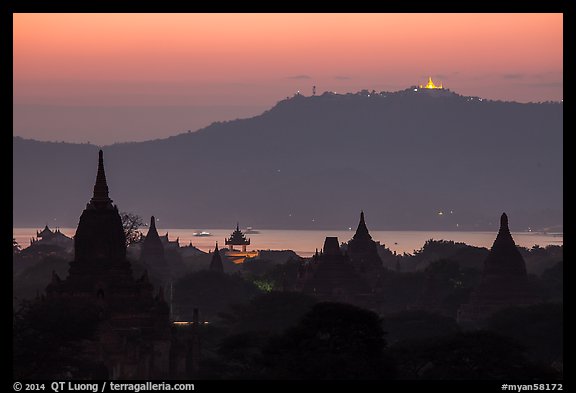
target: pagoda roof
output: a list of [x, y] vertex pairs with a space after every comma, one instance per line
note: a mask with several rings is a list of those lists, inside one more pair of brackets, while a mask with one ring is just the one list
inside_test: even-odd
[[225, 244], [228, 245], [250, 245], [250, 239], [247, 239], [243, 233], [239, 230], [239, 225], [238, 222], [236, 228], [229, 238], [225, 240]]
[[37, 232], [37, 237], [51, 237], [54, 233], [49, 228], [47, 224], [44, 229], [40, 232]]

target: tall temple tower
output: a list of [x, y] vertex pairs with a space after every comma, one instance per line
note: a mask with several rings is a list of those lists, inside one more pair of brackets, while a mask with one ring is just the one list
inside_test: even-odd
[[81, 215], [75, 237], [75, 256], [70, 265], [68, 277], [63, 280], [54, 272], [51, 284], [46, 287], [47, 298], [81, 299], [99, 310], [100, 322], [97, 331], [97, 341], [86, 344], [86, 350], [106, 367], [110, 379], [160, 379], [169, 377], [171, 330], [169, 318], [169, 310], [161, 289], [156, 296], [146, 274], [137, 280], [133, 278], [130, 264], [126, 257], [125, 237], [120, 216], [117, 208], [109, 197], [104, 168], [103, 152], [99, 151], [99, 157], [97, 175], [92, 197]]
[[166, 257], [165, 252], [164, 245], [157, 231], [155, 221], [157, 220], [152, 215], [149, 228], [141, 247], [140, 261], [151, 273], [154, 282], [157, 282], [165, 288], [170, 287], [171, 275], [171, 270]]
[[74, 239], [75, 247], [75, 262], [74, 267], [84, 270], [91, 266], [102, 267], [102, 263], [112, 267], [116, 270], [127, 272], [131, 269], [126, 259], [126, 241], [120, 216], [117, 208], [109, 197], [109, 193], [104, 168], [103, 153], [100, 149], [97, 175], [92, 198], [81, 215]]
[[351, 261], [360, 274], [364, 275], [368, 275], [374, 278], [379, 274], [383, 266], [382, 261], [377, 251], [377, 244], [372, 239], [365, 222], [364, 212], [361, 211], [359, 224], [353, 237], [348, 243], [348, 253]]
[[507, 215], [503, 212], [500, 222], [500, 228], [489, 254], [486, 259], [480, 284], [471, 294], [469, 303], [461, 305], [458, 314], [458, 322], [464, 325], [479, 326], [487, 318], [495, 312], [507, 307], [518, 306], [526, 306], [541, 302], [537, 289], [528, 280], [525, 262], [516, 246], [509, 229]]
[[141, 259], [153, 259], [164, 260], [164, 247], [161, 240], [155, 225], [155, 217], [151, 216], [149, 229], [143, 242], [142, 247]]
[[210, 272], [211, 271], [215, 271], [220, 273], [224, 273], [223, 265], [220, 253], [218, 248], [218, 244], [217, 241], [215, 247], [209, 267]]

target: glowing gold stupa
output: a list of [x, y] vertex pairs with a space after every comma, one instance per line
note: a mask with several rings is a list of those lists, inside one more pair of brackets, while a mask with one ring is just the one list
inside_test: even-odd
[[424, 87], [423, 85], [419, 85], [420, 88], [433, 89], [443, 89], [442, 83], [438, 86], [435, 85], [432, 80], [430, 76], [428, 82]]

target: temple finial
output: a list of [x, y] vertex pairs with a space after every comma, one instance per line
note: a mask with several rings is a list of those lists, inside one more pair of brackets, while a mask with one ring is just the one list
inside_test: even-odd
[[365, 221], [364, 214], [363, 210], [362, 209], [360, 216], [360, 220], [355, 234], [352, 239], [361, 240], [370, 240], [372, 239], [367, 228]]
[[500, 230], [505, 230], [509, 231], [508, 222], [508, 218], [506, 214], [507, 213], [502, 213], [500, 223]]
[[111, 204], [112, 200], [110, 199], [108, 194], [109, 192], [106, 179], [103, 160], [103, 151], [99, 149], [99, 158], [97, 174], [95, 185], [94, 184], [93, 196], [90, 203], [96, 207], [106, 207]]
[[239, 231], [239, 222], [237, 222], [237, 225], [236, 230]]
[[155, 217], [153, 216], [151, 216], [150, 226], [149, 229], [151, 229], [156, 230], [155, 221]]

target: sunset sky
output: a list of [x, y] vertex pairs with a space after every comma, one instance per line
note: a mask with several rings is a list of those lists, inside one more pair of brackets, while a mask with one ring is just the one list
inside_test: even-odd
[[103, 144], [161, 138], [206, 126], [212, 122], [256, 115], [299, 90], [309, 96], [315, 84], [319, 95], [327, 90], [345, 93], [368, 89], [395, 91], [426, 81], [428, 75], [459, 94], [524, 102], [563, 99], [563, 14], [14, 14], [13, 84], [14, 88], [14, 135], [35, 139]]

